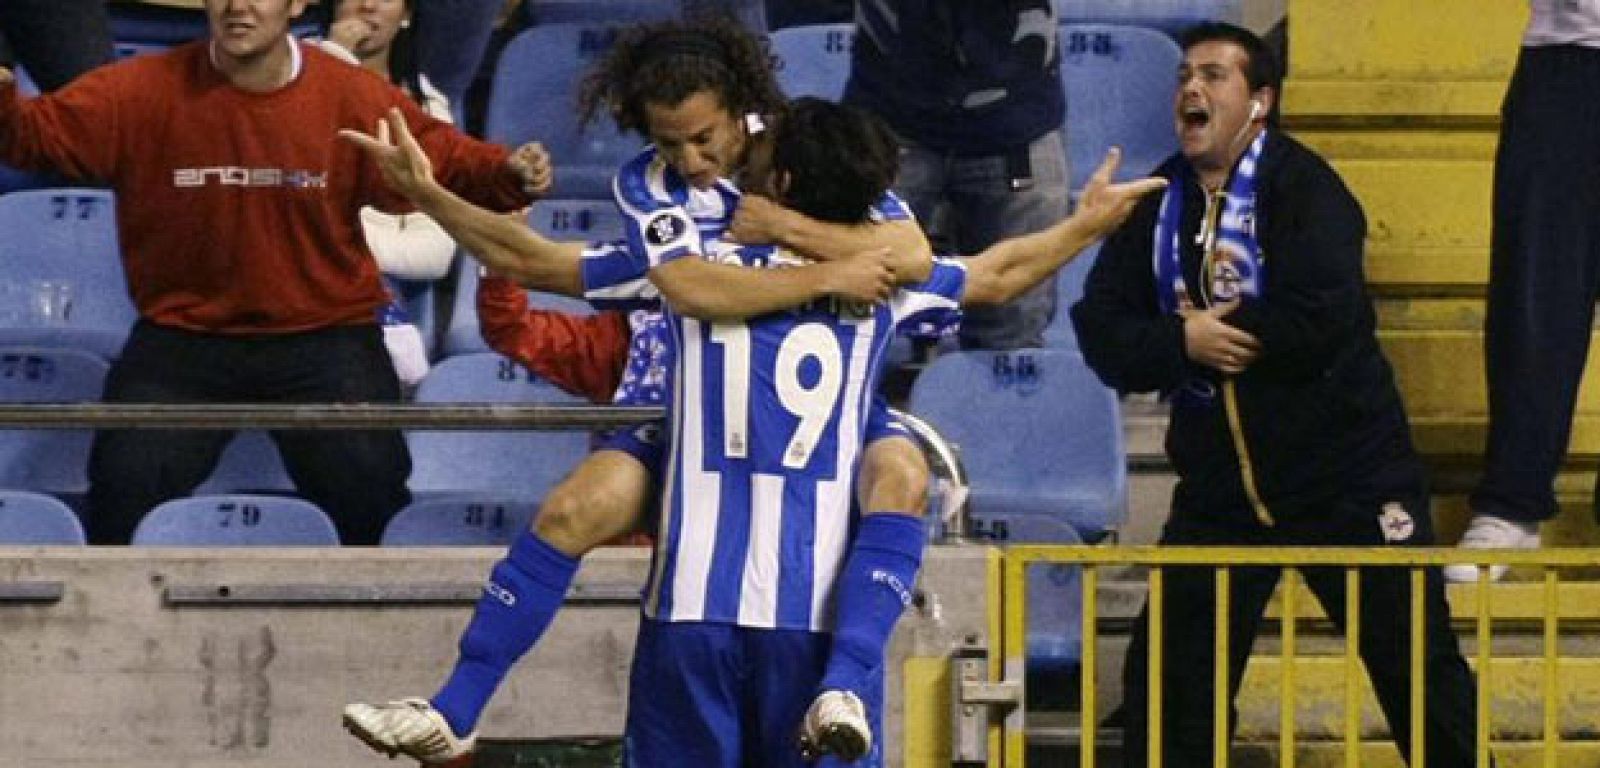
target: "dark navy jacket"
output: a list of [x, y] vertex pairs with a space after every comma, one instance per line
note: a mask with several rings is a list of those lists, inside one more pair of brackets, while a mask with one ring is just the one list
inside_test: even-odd
[[883, 116], [901, 138], [932, 149], [963, 155], [998, 155], [1026, 145], [1062, 125], [1065, 115], [1065, 99], [1060, 79], [1057, 20], [1050, 0], [859, 0], [851, 77], [843, 100]]

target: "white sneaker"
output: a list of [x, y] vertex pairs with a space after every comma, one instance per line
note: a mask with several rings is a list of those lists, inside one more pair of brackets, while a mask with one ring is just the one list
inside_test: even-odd
[[808, 710], [803, 721], [800, 739], [802, 755], [808, 760], [814, 760], [823, 755], [834, 755], [847, 762], [860, 759], [871, 750], [872, 742], [871, 730], [862, 701], [852, 692], [840, 690], [828, 690], [818, 696]]
[[408, 698], [377, 704], [358, 702], [347, 705], [343, 711], [343, 723], [346, 729], [373, 749], [392, 758], [403, 753], [427, 765], [443, 764], [471, 752], [476, 741], [476, 732], [462, 738], [455, 735], [445, 719], [426, 699]]
[[[1486, 514], [1476, 514], [1472, 519], [1469, 527], [1458, 542], [1458, 547], [1469, 549], [1534, 549], [1540, 547], [1540, 537], [1537, 524], [1525, 524]], [[1462, 564], [1445, 566], [1444, 573], [1447, 581], [1460, 583], [1475, 582], [1478, 577], [1478, 566]], [[1503, 565], [1490, 565], [1489, 570], [1490, 581], [1500, 581], [1510, 567]]]

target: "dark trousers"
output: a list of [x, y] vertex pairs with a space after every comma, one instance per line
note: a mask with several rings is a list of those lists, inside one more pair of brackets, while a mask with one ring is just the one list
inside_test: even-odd
[[[400, 399], [398, 382], [376, 325], [339, 327], [285, 335], [234, 337], [164, 328], [142, 321], [136, 325], [122, 353], [109, 372], [104, 398], [108, 402], [160, 403], [257, 402], [261, 403], [396, 402]], [[345, 544], [376, 544], [387, 520], [410, 499], [406, 483], [412, 465], [402, 435], [394, 430], [272, 431], [289, 474], [301, 494], [331, 514]], [[211, 473], [233, 432], [225, 431], [104, 430], [96, 433], [91, 453], [88, 527], [92, 544], [126, 544], [143, 514], [161, 502], [187, 495]]]
[[[1165, 569], [1162, 698], [1163, 766], [1212, 766], [1215, 569], [1192, 567]], [[1162, 544], [1275, 546], [1298, 545], [1378, 546], [1388, 544], [1424, 545], [1432, 541], [1425, 494], [1396, 500], [1404, 515], [1382, 517], [1386, 502], [1391, 510], [1398, 506], [1382, 499], [1333, 505], [1312, 522], [1271, 529], [1227, 527], [1212, 523], [1216, 516], [1176, 513], [1163, 532]], [[1427, 570], [1425, 608], [1426, 757], [1428, 767], [1441, 768], [1474, 766], [1476, 685], [1450, 626], [1441, 573], [1437, 568]], [[1361, 571], [1360, 652], [1384, 714], [1403, 755], [1410, 754], [1410, 581], [1404, 568], [1368, 568]], [[1233, 568], [1230, 587], [1229, 642], [1230, 739], [1238, 719], [1234, 703], [1266, 605], [1281, 574], [1278, 567]], [[1148, 764], [1148, 605], [1135, 627], [1124, 670], [1125, 767], [1142, 768]], [[1306, 568], [1300, 572], [1325, 611], [1342, 631], [1346, 627], [1344, 570], [1337, 568]]]
[[1523, 48], [1502, 108], [1502, 127], [1495, 165], [1490, 285], [1485, 330], [1485, 349], [1490, 421], [1484, 474], [1471, 499], [1473, 511], [1526, 522], [1547, 520], [1557, 513], [1552, 485], [1567, 447], [1579, 383], [1587, 355], [1596, 300], [1600, 290], [1600, 50], [1574, 46]]

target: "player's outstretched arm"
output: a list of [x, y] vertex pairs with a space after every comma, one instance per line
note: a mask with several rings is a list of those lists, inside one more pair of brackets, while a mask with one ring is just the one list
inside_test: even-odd
[[377, 126], [375, 136], [352, 130], [340, 130], [340, 137], [358, 146], [377, 165], [386, 183], [436, 220], [460, 245], [486, 266], [528, 287], [571, 296], [582, 296], [583, 288], [579, 265], [584, 244], [549, 241], [527, 227], [521, 214], [507, 216], [472, 205], [435, 181], [431, 162], [410, 132], [399, 109], [392, 109]]
[[796, 307], [821, 298], [833, 296], [853, 301], [874, 302], [886, 299], [893, 286], [893, 277], [887, 264], [888, 254], [880, 249], [861, 253], [838, 261], [777, 268], [757, 268], [711, 262], [695, 256], [677, 259], [652, 268], [648, 275], [668, 304], [679, 314], [715, 322], [742, 319]]
[[742, 198], [728, 230], [733, 241], [748, 244], [777, 244], [818, 261], [831, 261], [886, 247], [890, 253], [889, 265], [900, 285], [926, 281], [932, 272], [932, 249], [921, 227], [911, 219], [856, 224], [842, 224], [819, 221], [763, 196], [751, 194]]
[[965, 305], [1000, 304], [1008, 301], [1047, 278], [1088, 246], [1111, 232], [1125, 220], [1142, 197], [1166, 186], [1167, 180], [1159, 178], [1146, 178], [1114, 185], [1109, 181], [1120, 163], [1120, 150], [1113, 147], [1085, 187], [1074, 214], [1042, 231], [1001, 241], [967, 261], [967, 286], [961, 302]]

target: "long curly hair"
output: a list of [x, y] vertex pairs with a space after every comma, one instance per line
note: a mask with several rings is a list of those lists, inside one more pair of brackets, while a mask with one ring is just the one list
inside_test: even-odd
[[698, 92], [712, 92], [732, 115], [776, 113], [785, 102], [773, 75], [771, 60], [760, 39], [733, 21], [719, 16], [688, 20], [670, 20], [638, 25], [622, 30], [604, 58], [585, 76], [579, 91], [579, 111], [584, 124], [592, 122], [604, 109], [622, 131], [647, 136], [646, 104], [674, 106]]

